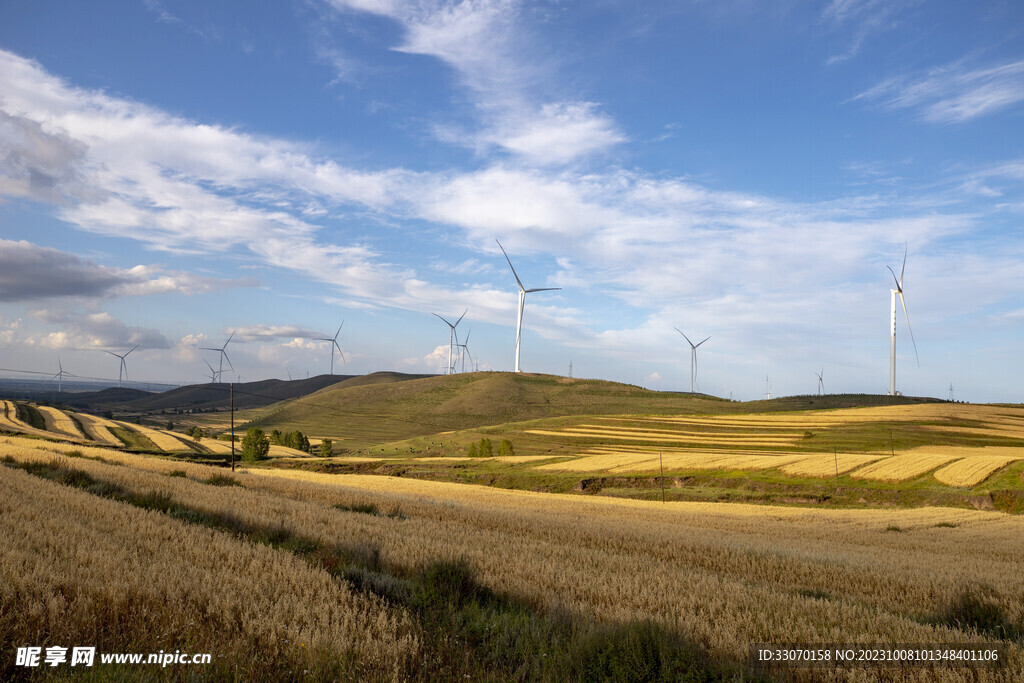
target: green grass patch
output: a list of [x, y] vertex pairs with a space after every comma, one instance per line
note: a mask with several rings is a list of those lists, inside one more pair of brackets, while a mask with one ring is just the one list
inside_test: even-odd
[[228, 475], [215, 474], [201, 481], [206, 484], [214, 486], [244, 486], [238, 480]]
[[126, 427], [110, 425], [107, 429], [127, 447], [132, 449], [161, 453], [164, 452], [155, 445], [148, 437], [136, 431]]
[[16, 403], [15, 405], [18, 419], [36, 429], [47, 431], [45, 419], [35, 406], [25, 403]]

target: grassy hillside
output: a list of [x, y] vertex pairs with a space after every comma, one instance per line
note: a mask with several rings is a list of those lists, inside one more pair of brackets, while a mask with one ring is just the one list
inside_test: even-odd
[[697, 394], [652, 391], [635, 386], [612, 382], [523, 373], [483, 372], [421, 378], [398, 383], [368, 383], [375, 375], [342, 383], [295, 401], [285, 402], [239, 415], [239, 423], [248, 420], [266, 429], [298, 429], [310, 435], [340, 439], [345, 450], [357, 450], [373, 445], [451, 431], [560, 416], [637, 414], [711, 414], [761, 412], [920, 402], [924, 400], [901, 397], [853, 396], [798, 397], [743, 403]]

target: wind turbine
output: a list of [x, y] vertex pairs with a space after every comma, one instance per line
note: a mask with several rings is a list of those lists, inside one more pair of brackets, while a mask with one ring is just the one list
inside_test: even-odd
[[889, 396], [896, 396], [896, 328], [897, 316], [896, 299], [898, 295], [902, 305], [915, 352], [915, 356], [919, 367], [919, 358], [910, 324], [905, 302], [903, 290], [903, 282], [906, 262], [907, 250], [906, 245], [901, 273], [898, 279], [891, 267], [887, 266], [893, 276], [897, 289], [891, 289], [891, 309], [890, 313], [891, 327], [890, 350], [890, 377]]
[[471, 328], [470, 328], [463, 343], [459, 344], [456, 336], [457, 347], [461, 349], [460, 353], [461, 365], [461, 372], [465, 372], [465, 356], [470, 356], [471, 366], [472, 368], [473, 359], [468, 349], [468, 340], [471, 334]]
[[209, 347], [199, 347], [200, 349], [217, 351], [220, 355], [218, 378], [222, 375], [223, 369], [223, 360], [227, 360], [232, 371], [233, 371], [233, 366], [226, 352], [226, 348], [232, 339], [234, 332], [233, 330], [223, 346], [219, 348]]
[[457, 344], [457, 339], [456, 328], [468, 311], [468, 307], [454, 324], [453, 324], [443, 317], [435, 313], [432, 313], [450, 327], [449, 357], [448, 362], [448, 370], [446, 374], [454, 374], [453, 355], [454, 345]]
[[344, 319], [336, 332], [336, 334], [331, 338], [315, 338], [314, 340], [331, 342], [331, 369], [330, 374], [333, 375], [333, 355], [336, 347], [342, 358], [343, 362], [347, 362], [340, 347], [337, 342], [337, 339], [344, 324]]
[[696, 349], [711, 337], [709, 337], [695, 345], [692, 342], [682, 331], [677, 328], [673, 328], [684, 337], [691, 347], [691, 370], [690, 393], [693, 393], [696, 368]]
[[122, 372], [125, 377], [127, 377], [126, 357], [138, 347], [138, 344], [128, 351], [123, 354], [118, 354], [108, 350], [103, 351], [120, 359], [119, 376], [119, 388], [121, 387], [122, 377]]
[[[65, 373], [63, 370], [60, 357], [58, 355], [58, 360], [59, 372], [49, 379], [50, 382], [54, 379], [58, 379], [58, 393], [62, 393], [62, 384], [63, 376]], [[69, 375], [72, 373], [67, 373]]]
[[211, 365], [204, 358], [204, 362], [207, 366], [210, 371], [210, 378], [212, 384], [218, 381], [220, 376], [220, 372], [213, 369]]
[[530, 293], [544, 291], [553, 291], [562, 289], [560, 288], [543, 288], [525, 289], [500, 242], [496, 239], [499, 247], [502, 251], [511, 269], [519, 287], [519, 294], [515, 356], [515, 363], [514, 372], [520, 372], [520, 353], [521, 331], [523, 313], [525, 305], [525, 294]]
[[818, 379], [818, 395], [822, 395], [823, 389], [823, 367], [820, 373], [814, 373]]

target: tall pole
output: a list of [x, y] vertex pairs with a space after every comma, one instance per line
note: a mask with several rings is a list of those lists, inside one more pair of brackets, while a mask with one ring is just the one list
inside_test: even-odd
[[696, 347], [691, 347], [691, 364], [690, 393], [692, 394], [694, 390], [695, 361], [696, 351]]
[[890, 347], [890, 381], [889, 396], [896, 396], [896, 302], [897, 290], [891, 289], [891, 324]]
[[229, 383], [230, 406], [231, 420], [231, 468], [233, 473], [235, 470], [235, 441], [234, 418], [233, 387], [233, 383]]

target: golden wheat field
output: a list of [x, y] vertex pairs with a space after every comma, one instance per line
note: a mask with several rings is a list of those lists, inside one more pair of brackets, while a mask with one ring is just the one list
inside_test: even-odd
[[[236, 473], [239, 486], [212, 486], [202, 482], [225, 470], [86, 446], [66, 461], [92, 478], [134, 493], [156, 492], [204, 514], [230, 514], [248, 524], [280, 526], [321, 543], [375, 547], [384, 565], [409, 570], [443, 558], [464, 558], [488, 589], [519, 598], [537, 610], [573, 613], [597, 623], [625, 623], [648, 619], [697, 643], [714, 658], [742, 666], [751, 643], [956, 643], [992, 641], [993, 636], [941, 619], [963, 594], [979, 594], [1011, 623], [1024, 624], [1024, 575], [1019, 571], [1024, 518], [994, 512], [929, 508], [909, 510], [828, 510], [713, 503], [668, 503], [536, 493], [390, 477], [257, 469]], [[117, 503], [5, 470], [0, 480], [5, 523], [0, 551], [18, 559], [1, 567], [39, 567], [40, 582], [23, 578], [0, 585], [8, 600], [40, 602], [30, 622], [8, 614], [23, 629], [37, 622], [64, 634], [96, 623], [109, 602], [126, 611], [124, 637], [145, 639], [172, 624], [187, 627], [178, 609], [162, 606], [165, 599], [204, 618], [188, 627], [199, 644], [223, 638], [229, 648], [275, 639], [280, 658], [299, 657], [295, 640], [307, 638], [328, 654], [345, 648], [377, 678], [407, 669], [419, 641], [401, 613], [307, 571], [284, 550], [272, 551]], [[1006, 666], [1001, 669], [894, 670], [886, 680], [1015, 681], [1024, 676], [1024, 646], [1004, 641]], [[0, 454], [20, 463], [48, 463], [64, 448], [27, 439], [0, 437]], [[846, 672], [800, 670], [784, 675], [793, 680], [878, 680], [876, 671], [859, 669]], [[361, 502], [401, 511], [401, 515], [371, 515], [344, 511]], [[42, 599], [59, 585], [69, 589], [61, 602]], [[253, 572], [270, 580], [242, 584], [236, 576]], [[119, 590], [101, 593], [102, 581], [114, 581]], [[132, 600], [117, 602], [121, 589]], [[129, 603], [147, 606], [132, 613]]]
[[101, 444], [117, 447], [121, 446], [122, 442], [110, 432], [109, 427], [118, 425], [112, 421], [104, 418], [83, 413], [74, 413], [74, 416], [84, 428], [87, 437], [91, 440]]

